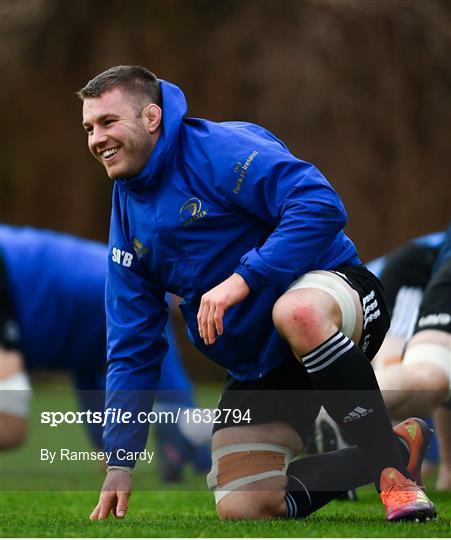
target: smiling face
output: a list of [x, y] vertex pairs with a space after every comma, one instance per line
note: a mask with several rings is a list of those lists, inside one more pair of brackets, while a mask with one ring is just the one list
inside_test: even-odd
[[140, 108], [138, 100], [125, 91], [117, 87], [102, 93], [99, 97], [85, 98], [83, 104], [83, 126], [88, 135], [88, 146], [91, 153], [105, 168], [108, 175], [111, 179], [120, 178], [131, 178], [135, 176], [141, 171], [149, 157], [157, 141], [160, 132], [161, 114], [161, 109], [152, 103]]

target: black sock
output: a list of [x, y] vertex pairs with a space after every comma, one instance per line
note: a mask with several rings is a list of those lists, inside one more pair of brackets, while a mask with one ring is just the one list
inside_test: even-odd
[[[285, 498], [287, 509], [286, 518], [301, 518], [306, 517], [343, 493], [357, 488], [372, 482], [372, 474], [366, 455], [356, 446], [344, 449], [305, 457], [291, 463], [287, 470], [287, 492]], [[408, 462], [409, 456], [408, 448], [401, 439], [396, 438], [404, 464]]]
[[373, 479], [378, 490], [382, 470], [390, 466], [398, 470], [405, 476], [410, 478], [402, 461], [385, 404], [372, 368], [366, 356], [350, 339], [340, 332], [337, 332], [309, 354], [305, 355], [302, 360], [325, 409], [352, 443], [358, 445], [367, 457], [371, 467]]

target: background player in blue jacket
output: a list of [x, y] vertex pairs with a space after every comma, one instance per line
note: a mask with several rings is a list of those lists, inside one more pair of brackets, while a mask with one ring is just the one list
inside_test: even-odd
[[[0, 440], [0, 448], [10, 447], [22, 442], [26, 435], [26, 420], [28, 413], [29, 384], [27, 374], [36, 369], [62, 370], [71, 373], [83, 409], [103, 410], [106, 366], [106, 342], [104, 304], [104, 295], [108, 250], [106, 245], [51, 231], [0, 225], [0, 298], [1, 302], [0, 341], [2, 355], [1, 368], [2, 389], [23, 390], [4, 394], [1, 405], [2, 425]], [[161, 477], [166, 480], [180, 480], [183, 465], [192, 459], [203, 472], [209, 465], [209, 452], [205, 446], [198, 446], [185, 438], [175, 424], [161, 425], [157, 443]], [[166, 331], [170, 345], [164, 361], [160, 383], [160, 408], [195, 406], [192, 386], [181, 364], [171, 325], [167, 324]], [[102, 430], [99, 424], [86, 424], [93, 443], [99, 449], [102, 445]]]
[[[302, 497], [285, 473], [293, 455], [298, 453], [322, 404], [365, 454], [390, 520], [432, 516], [433, 506], [414, 482], [402, 462], [381, 393], [369, 362], [378, 350], [388, 326], [388, 314], [378, 280], [361, 264], [352, 241], [342, 232], [347, 218], [339, 197], [316, 167], [293, 156], [282, 142], [262, 127], [242, 122], [217, 123], [186, 117], [187, 105], [181, 90], [140, 67], [118, 66], [98, 75], [79, 92], [83, 105], [83, 123], [92, 155], [104, 166], [109, 177], [115, 180], [109, 246], [110, 250], [106, 292], [108, 348], [107, 407], [122, 407], [135, 415], [150, 409], [167, 345], [163, 332], [168, 312], [163, 295], [169, 290], [185, 299], [181, 305], [192, 342], [211, 359], [227, 368], [230, 376], [219, 402], [219, 410], [249, 411], [250, 415], [226, 416], [213, 428], [213, 466], [208, 481], [215, 494], [218, 513], [222, 518], [283, 516], [299, 518], [302, 514]], [[135, 460], [119, 458], [119, 449], [128, 448], [131, 455], [144, 447], [149, 426], [136, 423], [133, 427], [110, 423], [105, 430], [105, 448], [112, 453], [102, 494], [91, 518], [106, 518], [111, 510], [123, 517], [131, 487], [129, 474]], [[405, 497], [392, 496], [401, 490]]]

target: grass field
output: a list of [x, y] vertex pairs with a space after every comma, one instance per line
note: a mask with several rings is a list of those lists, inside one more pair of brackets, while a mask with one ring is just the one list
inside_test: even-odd
[[[139, 463], [134, 480], [135, 490], [131, 499], [129, 513], [125, 519], [91, 523], [87, 517], [97, 501], [99, 487], [104, 476], [98, 463], [65, 462], [51, 465], [39, 462], [40, 447], [57, 448], [63, 446], [81, 450], [90, 449], [82, 426], [68, 426], [52, 429], [39, 425], [39, 415], [41, 410], [76, 410], [73, 395], [67, 387], [55, 390], [45, 386], [38, 386], [35, 393], [30, 435], [27, 444], [19, 450], [1, 455], [0, 533], [4, 537], [321, 537], [449, 537], [451, 530], [451, 494], [430, 493], [438, 508], [441, 517], [437, 521], [422, 524], [385, 524], [382, 505], [371, 488], [360, 489], [358, 503], [334, 502], [304, 521], [273, 520], [256, 522], [246, 521], [222, 523], [216, 518], [212, 496], [205, 490], [205, 480], [189, 471], [183, 488], [169, 489], [158, 482], [154, 462], [149, 467]], [[200, 393], [201, 405], [213, 405], [216, 389], [205, 388]]]

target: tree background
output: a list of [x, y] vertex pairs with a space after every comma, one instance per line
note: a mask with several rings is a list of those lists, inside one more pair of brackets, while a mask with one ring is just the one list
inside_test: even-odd
[[450, 147], [451, 138], [450, 1], [444, 0], [24, 0], [1, 0], [0, 62], [2, 78], [0, 89], [1, 119], [4, 136], [0, 169], [2, 221], [50, 228], [106, 241], [108, 233], [111, 185], [101, 166], [89, 156], [81, 123], [81, 103], [74, 93], [90, 79], [113, 64], [141, 64], [185, 89], [190, 115], [218, 120], [246, 120], [263, 125], [285, 141], [294, 154], [317, 165], [340, 193], [348, 212], [347, 234], [354, 240], [364, 261], [377, 256], [413, 237], [444, 228], [451, 215]]

